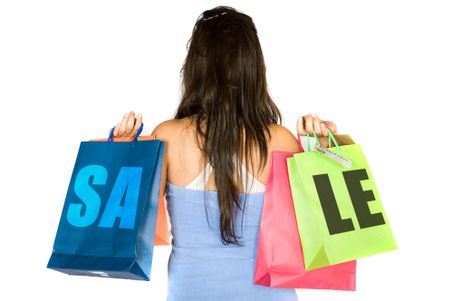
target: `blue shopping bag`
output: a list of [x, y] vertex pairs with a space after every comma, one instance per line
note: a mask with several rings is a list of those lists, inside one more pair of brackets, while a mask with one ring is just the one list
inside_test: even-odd
[[113, 127], [107, 141], [81, 141], [66, 197], [51, 256], [47, 267], [68, 274], [144, 280], [149, 280], [151, 268], [153, 251], [164, 148], [164, 143], [159, 140], [138, 141], [138, 137], [142, 129], [142, 125], [132, 142], [112, 142]]

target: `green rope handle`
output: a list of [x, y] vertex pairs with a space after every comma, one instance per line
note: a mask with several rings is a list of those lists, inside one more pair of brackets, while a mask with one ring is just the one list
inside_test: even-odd
[[330, 146], [330, 139], [331, 139], [336, 147], [337, 151], [340, 151], [340, 147], [331, 131], [328, 129], [327, 128], [328, 136], [328, 149]]
[[[327, 128], [328, 138], [328, 147], [326, 148], [330, 148], [331, 143], [331, 139], [336, 147], [337, 151], [340, 151], [340, 148], [334, 136], [330, 130], [328, 129]], [[311, 151], [310, 141], [309, 137], [310, 137], [308, 132], [306, 132], [307, 140], [307, 146], [308, 152]], [[320, 145], [320, 143], [316, 134], [314, 130], [313, 133], [313, 134], [315, 138], [317, 146], [318, 145]]]
[[310, 142], [310, 138], [309, 140], [310, 137], [308, 132], [306, 132], [307, 140], [307, 151], [310, 152], [311, 151]]
[[[307, 151], [310, 152], [311, 150], [310, 139], [309, 139], [310, 137], [308, 132], [306, 132], [307, 140]], [[315, 137], [316, 143], [319, 143], [318, 140], [317, 136], [314, 131], [313, 133]]]

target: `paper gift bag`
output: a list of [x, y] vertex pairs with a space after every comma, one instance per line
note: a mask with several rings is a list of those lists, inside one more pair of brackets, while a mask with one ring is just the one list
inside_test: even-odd
[[[349, 290], [355, 290], [356, 274], [356, 260], [307, 272], [305, 269], [303, 256], [294, 209], [290, 187], [286, 159], [293, 156], [292, 152], [272, 151], [271, 156], [271, 164], [264, 197], [264, 205], [261, 220], [256, 261], [256, 268], [253, 283], [270, 287], [289, 288], [303, 288]], [[303, 151], [301, 141], [299, 135], [299, 149]]]
[[[311, 270], [356, 259], [383, 252], [396, 249], [396, 244], [371, 171], [360, 145], [354, 144], [340, 146], [335, 141], [335, 146], [328, 148], [333, 159], [328, 158], [326, 150], [312, 151], [309, 147], [307, 152], [296, 154], [287, 160], [291, 188], [303, 252], [306, 270]], [[351, 167], [340, 164], [343, 157], [345, 162], [351, 161]], [[330, 132], [330, 137], [334, 138]]]
[[164, 143], [158, 140], [138, 141], [137, 136], [130, 142], [112, 142], [112, 131], [108, 141], [85, 141], [81, 142], [66, 196], [51, 256], [47, 267], [68, 274], [146, 280], [150, 278], [156, 223], [164, 149]]
[[[170, 240], [169, 225], [165, 203], [164, 192], [165, 188], [160, 186], [160, 192], [158, 202], [158, 211], [156, 223], [155, 239], [154, 244], [155, 246], [162, 245], [170, 245]], [[139, 135], [137, 140], [139, 141], [156, 140], [156, 135], [152, 134], [153, 135]], [[133, 137], [111, 137], [112, 141], [117, 142], [129, 142], [133, 140]], [[92, 139], [89, 141], [107, 141], [109, 138], [99, 138], [97, 139]]]

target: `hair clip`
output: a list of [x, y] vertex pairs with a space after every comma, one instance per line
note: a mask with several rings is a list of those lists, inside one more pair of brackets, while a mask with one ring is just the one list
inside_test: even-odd
[[201, 19], [204, 21], [217, 17], [221, 15], [227, 14], [227, 12], [223, 12], [219, 14], [216, 14], [216, 15], [206, 18]]

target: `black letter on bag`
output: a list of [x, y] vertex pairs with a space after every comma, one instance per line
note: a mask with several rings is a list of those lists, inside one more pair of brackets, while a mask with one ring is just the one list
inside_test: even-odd
[[370, 201], [376, 200], [372, 190], [363, 191], [360, 181], [368, 179], [368, 175], [366, 169], [360, 169], [358, 170], [344, 171], [343, 174], [347, 187], [360, 227], [361, 228], [365, 228], [385, 224], [384, 217], [383, 219], [382, 213], [371, 214], [368, 204], [369, 200]]
[[354, 230], [353, 224], [350, 218], [342, 219], [339, 210], [333, 191], [331, 185], [328, 174], [322, 174], [318, 175], [314, 175], [313, 177], [320, 201], [322, 208], [327, 224], [330, 235], [341, 233]]

